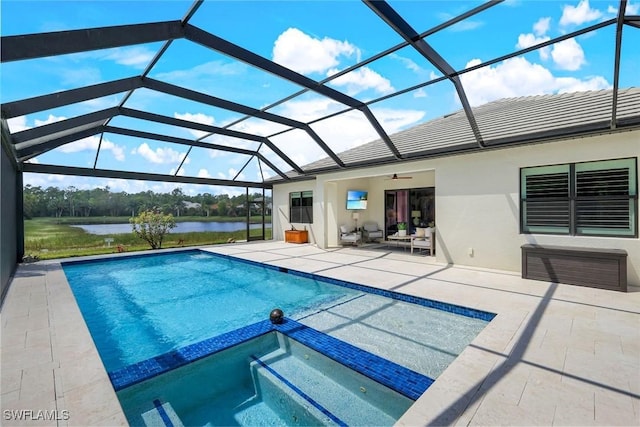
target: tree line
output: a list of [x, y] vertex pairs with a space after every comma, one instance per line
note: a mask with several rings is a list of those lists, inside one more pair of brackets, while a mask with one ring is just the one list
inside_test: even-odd
[[[227, 194], [218, 194], [202, 193], [191, 196], [183, 193], [180, 188], [176, 188], [169, 193], [156, 193], [150, 190], [138, 193], [114, 192], [108, 187], [82, 190], [72, 186], [62, 189], [55, 187], [43, 188], [39, 186], [25, 185], [23, 196], [23, 212], [25, 218], [44, 217], [57, 217], [128, 216], [135, 217], [139, 212], [152, 209], [178, 216], [184, 215], [203, 216], [245, 216], [247, 207], [252, 210], [251, 214], [258, 214], [259, 205], [254, 202], [262, 202], [262, 193], [249, 193], [249, 201], [245, 195], [231, 196]], [[268, 215], [271, 202], [270, 197], [266, 197], [265, 203]]]

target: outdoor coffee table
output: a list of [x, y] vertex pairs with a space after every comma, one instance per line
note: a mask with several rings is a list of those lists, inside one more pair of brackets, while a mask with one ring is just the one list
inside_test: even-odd
[[387, 236], [387, 245], [392, 245], [398, 247], [402, 246], [405, 251], [408, 246], [403, 243], [408, 242], [409, 244], [413, 236], [409, 235], [401, 236], [397, 235], [391, 235]]

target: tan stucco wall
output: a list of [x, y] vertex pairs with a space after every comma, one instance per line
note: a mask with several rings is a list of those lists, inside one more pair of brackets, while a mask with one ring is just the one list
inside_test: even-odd
[[[527, 243], [585, 247], [625, 249], [628, 254], [628, 280], [630, 285], [640, 285], [640, 240], [636, 238], [591, 237], [579, 236], [527, 235], [519, 233], [519, 198], [520, 168], [532, 166], [633, 157], [637, 158], [640, 152], [640, 131], [628, 132], [474, 153], [321, 175], [314, 181], [274, 186], [274, 205], [288, 213], [288, 192], [306, 189], [314, 190], [314, 223], [311, 227], [317, 244], [322, 248], [337, 245], [337, 226], [344, 223], [354, 225], [346, 206], [346, 189], [361, 189], [369, 191], [369, 207], [360, 213], [360, 221], [373, 220], [384, 226], [384, 189], [436, 186], [436, 256], [438, 261], [471, 266], [517, 271], [521, 268], [521, 245]], [[388, 175], [405, 173], [414, 176], [412, 180], [388, 181]], [[274, 239], [282, 239], [283, 233], [274, 220]]]

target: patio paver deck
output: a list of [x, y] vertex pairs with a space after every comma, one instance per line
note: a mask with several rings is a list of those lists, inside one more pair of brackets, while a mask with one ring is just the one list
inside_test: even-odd
[[[633, 287], [626, 293], [526, 280], [514, 273], [449, 266], [436, 263], [433, 258], [389, 251], [371, 250], [366, 247], [322, 250], [312, 245], [296, 245], [279, 242], [256, 242], [208, 247], [204, 249], [350, 281], [497, 313], [495, 319], [488, 325], [397, 423], [403, 425], [640, 425], [640, 289]], [[123, 425], [127, 423], [59, 263], [54, 261], [22, 265], [18, 269], [1, 311], [1, 393], [2, 425], [66, 426], [71, 425]]]

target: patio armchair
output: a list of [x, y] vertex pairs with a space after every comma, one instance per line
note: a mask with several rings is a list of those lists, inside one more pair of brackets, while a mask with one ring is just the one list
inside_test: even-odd
[[363, 236], [365, 240], [369, 242], [373, 241], [377, 239], [383, 239], [383, 230], [379, 229], [377, 223], [373, 222], [365, 222], [363, 226]]
[[339, 242], [341, 245], [348, 244], [352, 244], [356, 246], [361, 242], [361, 233], [356, 231], [350, 231], [347, 226], [341, 224], [339, 232]]
[[425, 229], [424, 237], [415, 235], [411, 235], [411, 254], [413, 254], [415, 248], [419, 251], [424, 250], [429, 250], [429, 255], [434, 256], [434, 231], [431, 227]]

